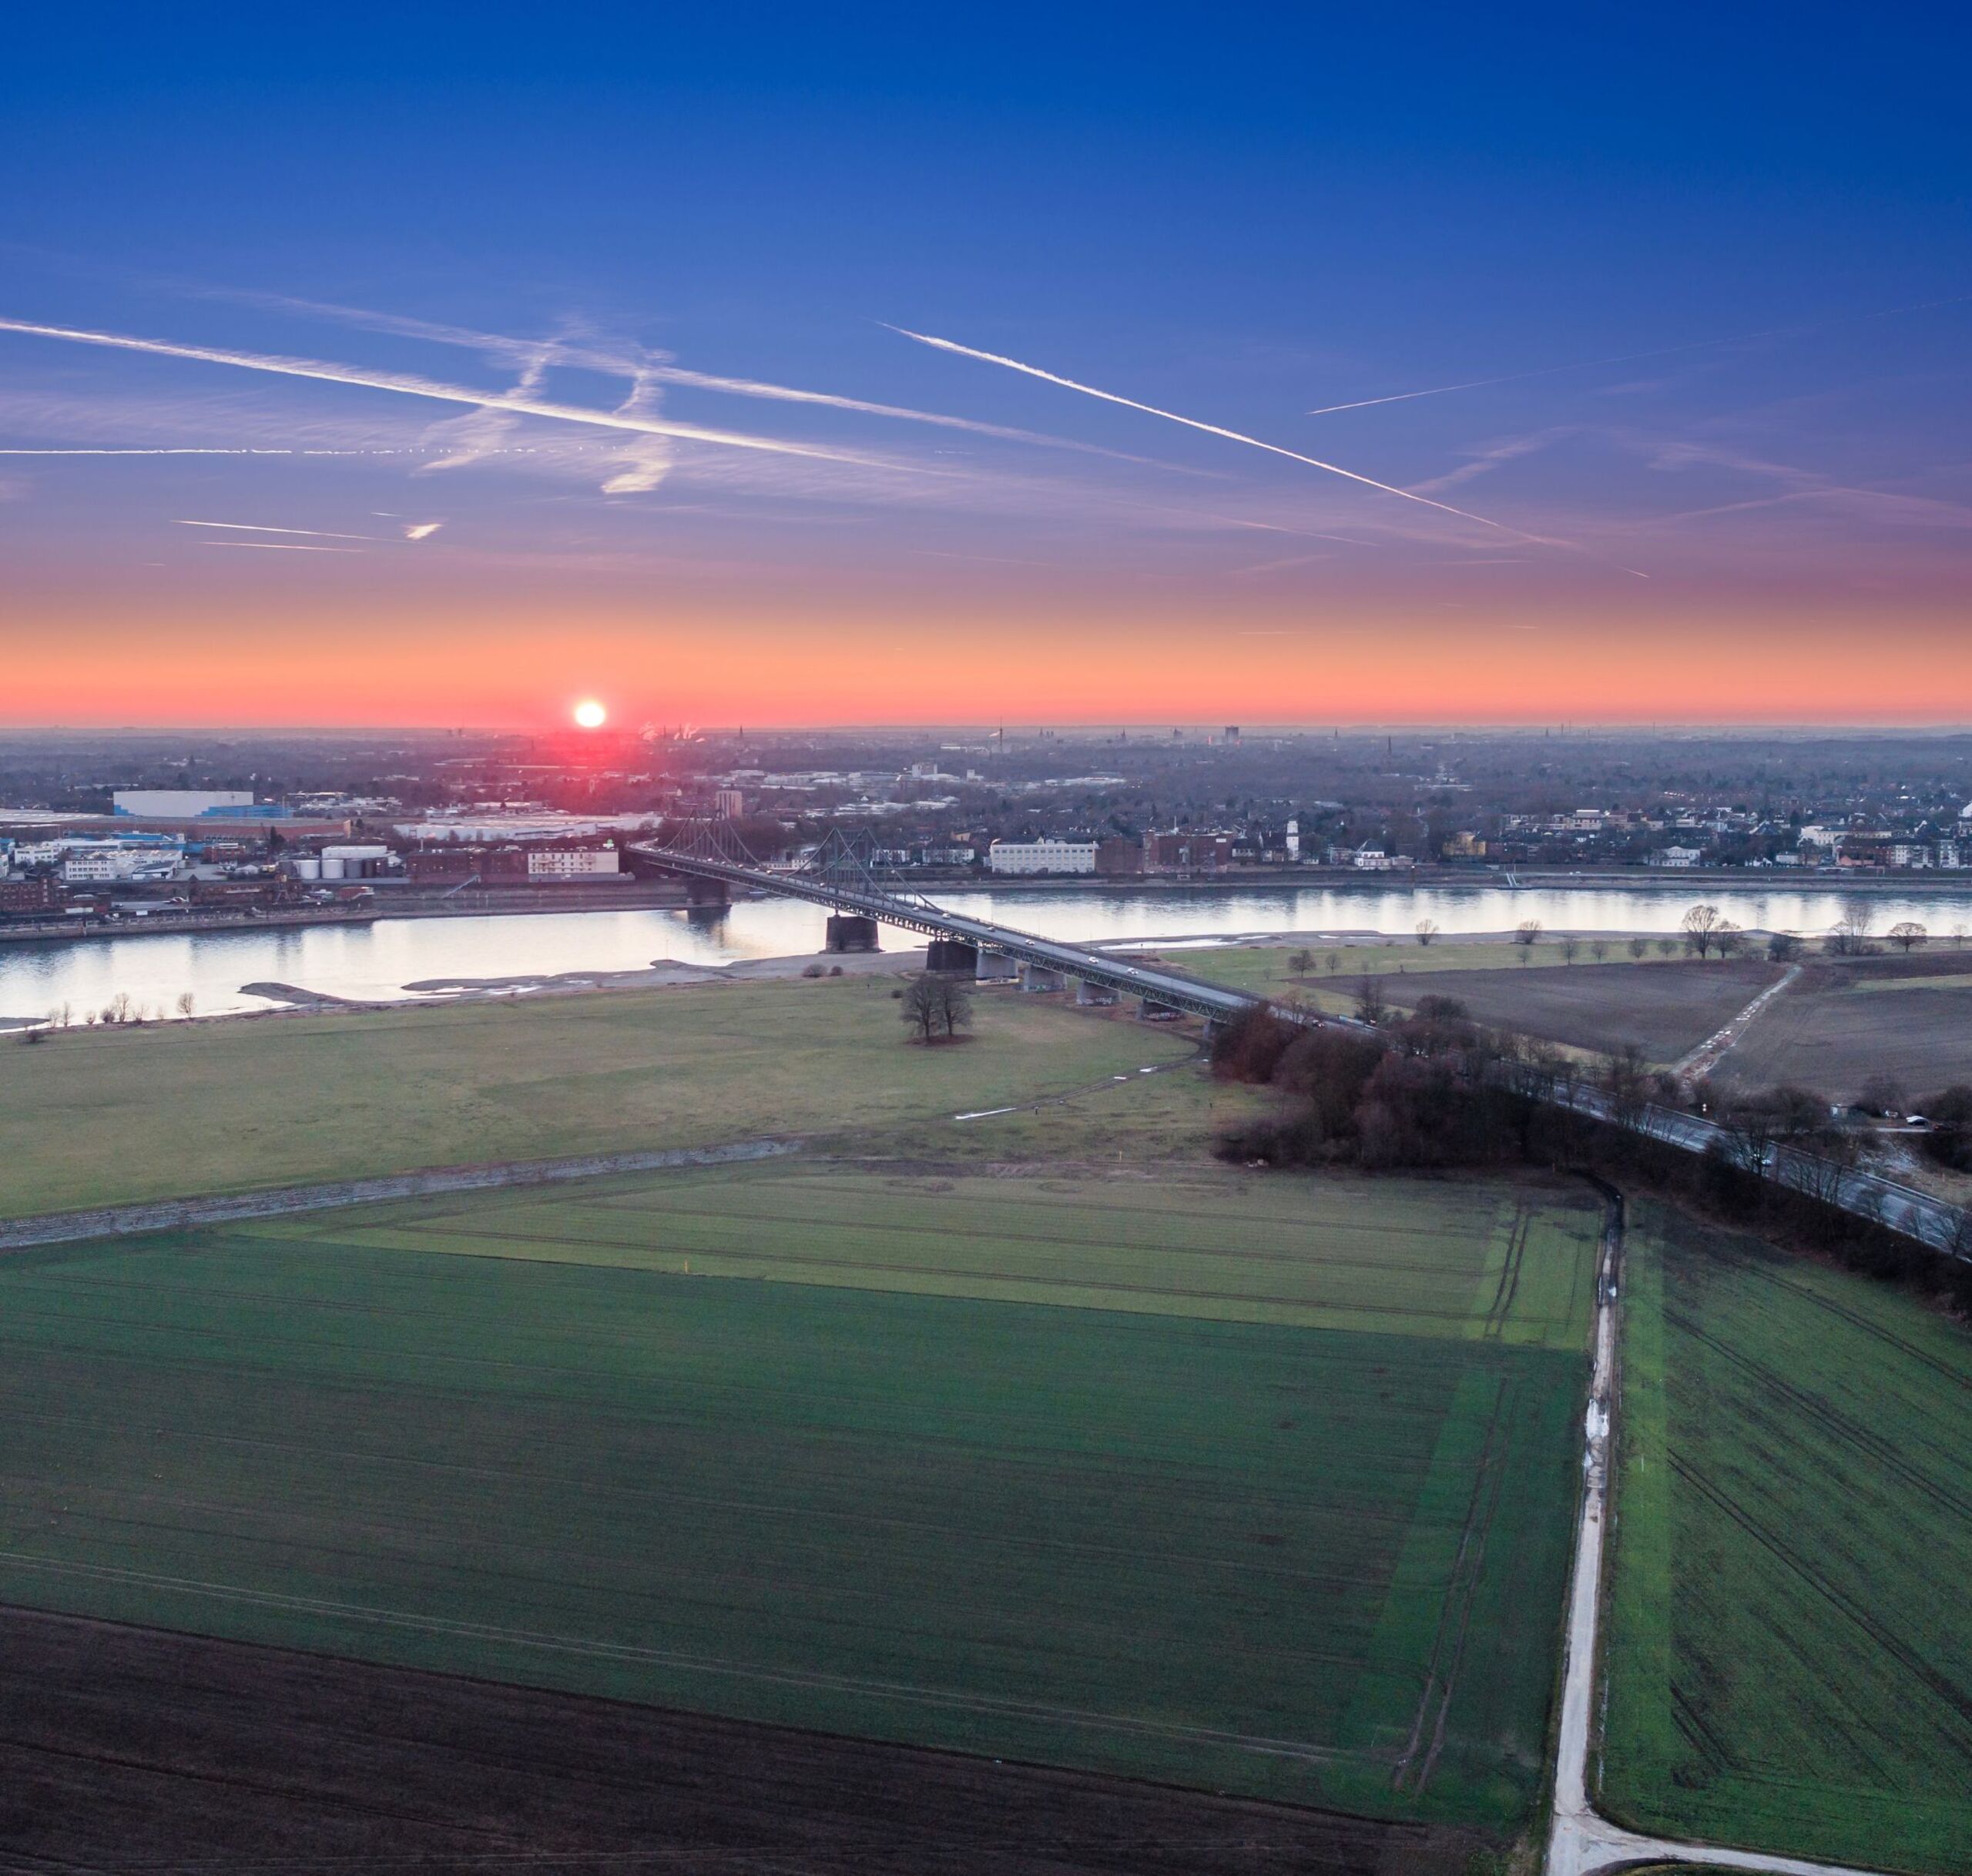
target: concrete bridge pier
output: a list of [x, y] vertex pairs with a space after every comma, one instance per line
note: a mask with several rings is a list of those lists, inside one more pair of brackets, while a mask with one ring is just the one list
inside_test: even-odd
[[1078, 980], [1075, 1000], [1078, 1006], [1105, 1007], [1115, 1006], [1118, 1001], [1118, 993], [1114, 989], [1084, 980]]
[[964, 940], [952, 939], [933, 939], [927, 946], [926, 968], [927, 972], [974, 977], [978, 974], [981, 957], [977, 946]]
[[983, 983], [1015, 981], [1019, 973], [1018, 966], [1015, 960], [1004, 953], [981, 950], [977, 953], [975, 968], [976, 980]]
[[1022, 991], [1039, 993], [1060, 991], [1065, 987], [1064, 977], [1059, 971], [1035, 964], [1025, 964], [1021, 968], [1020, 983]]
[[1139, 999], [1137, 1012], [1139, 1020], [1159, 1022], [1179, 1020], [1181, 1013], [1169, 1004], [1161, 1003], [1151, 997], [1145, 996]]
[[830, 916], [827, 920], [825, 949], [830, 953], [874, 952], [878, 949], [878, 925], [874, 919], [857, 915], [840, 914]]
[[716, 905], [723, 906], [729, 903], [730, 894], [728, 883], [723, 879], [687, 876], [685, 881], [688, 900], [692, 906]]

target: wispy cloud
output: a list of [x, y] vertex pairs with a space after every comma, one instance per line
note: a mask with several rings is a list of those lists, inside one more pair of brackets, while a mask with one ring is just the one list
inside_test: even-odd
[[1260, 575], [1333, 560], [1335, 556], [1321, 552], [1286, 557], [1231, 570], [1230, 577], [1241, 578]]
[[1562, 426], [1513, 437], [1469, 454], [1469, 460], [1440, 477], [1411, 485], [1414, 493], [1435, 493], [1459, 486], [1485, 475], [1504, 464], [1529, 456], [1578, 434], [1575, 427]]
[[1780, 337], [1803, 335], [1846, 325], [1967, 303], [1972, 295], [1962, 295], [1895, 307], [1840, 316], [1816, 321], [1701, 340], [1588, 360], [1576, 361], [1317, 407], [1306, 413], [1311, 416], [1330, 414], [1522, 381], [1540, 377]]
[[883, 466], [867, 455], [619, 411], [605, 412], [514, 393], [485, 392], [412, 375], [365, 370], [326, 361], [182, 344], [96, 331], [0, 318], [0, 331], [320, 382], [334, 383], [481, 410], [501, 411], [633, 434], [669, 437], [719, 447], [866, 466]]
[[801, 405], [951, 430], [982, 437], [1162, 467], [1171, 465], [1075, 440], [976, 420], [744, 377], [706, 373], [678, 366], [669, 353], [571, 335], [542, 341], [378, 311], [261, 291], [206, 289], [203, 296], [257, 306], [270, 310], [320, 318], [381, 334], [416, 339], [525, 366], [533, 360], [623, 377], [639, 384], [688, 387], [716, 394]]

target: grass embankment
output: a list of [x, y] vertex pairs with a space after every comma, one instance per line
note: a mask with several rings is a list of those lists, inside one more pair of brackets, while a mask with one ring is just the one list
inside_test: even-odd
[[1570, 1529], [1595, 1208], [1510, 1185], [1243, 1181], [1206, 1167], [1194, 1178], [978, 1180], [801, 1166], [391, 1207], [27, 1255], [0, 1263], [0, 1392], [10, 1435], [0, 1534], [0, 1599], [653, 1702], [1393, 1814], [1516, 1826], [1538, 1803]]
[[[1365, 975], [1380, 977], [1453, 971], [1521, 973], [1536, 970], [1571, 968], [1558, 943], [1542, 942], [1528, 949], [1502, 941], [1468, 942], [1440, 939], [1424, 947], [1412, 940], [1313, 942], [1305, 946], [1315, 961], [1306, 973], [1296, 973], [1291, 961], [1304, 946], [1298, 942], [1283, 945], [1175, 947], [1160, 954], [1165, 964], [1236, 987], [1285, 995], [1320, 993], [1353, 1001], [1355, 984]], [[1575, 969], [1605, 960], [1609, 964], [1664, 961], [1653, 942], [1645, 960], [1632, 960], [1624, 941], [1605, 941], [1607, 960], [1597, 961], [1588, 942], [1581, 943]]]
[[981, 995], [974, 1035], [958, 1047], [908, 1046], [887, 981], [847, 978], [635, 992], [356, 1013], [67, 1031], [35, 1047], [9, 1042], [0, 1082], [0, 1216], [259, 1188], [433, 1166], [712, 1144], [767, 1134], [854, 1135], [1034, 1099], [1187, 1054], [1193, 1041], [1157, 1028], [1080, 1016], [1009, 990]]
[[1608, 1636], [1605, 1804], [1611, 1814], [1653, 1831], [1806, 1857], [1934, 1873], [1972, 1871], [1972, 1622], [1964, 1588], [1972, 1573], [1972, 1459], [1962, 1433], [1972, 1387], [1972, 1340], [1899, 1293], [1645, 1207], [1629, 1238], [1613, 1590]]

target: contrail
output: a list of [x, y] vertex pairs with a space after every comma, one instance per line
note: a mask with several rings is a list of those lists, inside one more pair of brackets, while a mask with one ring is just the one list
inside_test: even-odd
[[336, 383], [472, 407], [506, 410], [542, 418], [741, 449], [877, 468], [892, 467], [877, 458], [622, 412], [605, 412], [509, 394], [480, 391], [408, 375], [367, 372], [324, 361], [220, 350], [0, 318], [0, 330], [313, 380]]
[[1336, 465], [1226, 427], [1193, 419], [1113, 394], [1012, 359], [892, 325], [887, 328], [918, 343], [954, 354], [993, 363], [1114, 404], [1156, 416], [1199, 431], [1264, 451], [1414, 503], [1494, 529], [1522, 540], [1551, 545], [1545, 538], [1377, 480]]
[[209, 290], [206, 296], [328, 319], [364, 330], [418, 339], [522, 363], [543, 362], [751, 398], [802, 404], [958, 430], [1001, 440], [1092, 454], [1146, 466], [1169, 467], [1147, 458], [1076, 441], [990, 423], [750, 379], [707, 374], [677, 366], [661, 355], [649, 356], [569, 338], [532, 340], [369, 310], [260, 292]]
[[1310, 415], [1328, 414], [1528, 380], [1540, 377], [1650, 359], [1773, 337], [1793, 336], [1844, 325], [1967, 303], [1972, 295], [1960, 296], [1796, 325], [1690, 342], [1631, 353], [1541, 368], [1320, 407], [1305, 413]]
[[362, 548], [322, 547], [296, 543], [226, 541], [201, 542], [196, 544], [208, 548], [340, 554], [361, 554]]
[[269, 457], [308, 456], [356, 457], [429, 453], [414, 450], [373, 449], [300, 449], [290, 447], [0, 447], [0, 456], [45, 457], [226, 456]]
[[332, 540], [374, 541], [379, 538], [344, 533], [253, 524], [243, 524], [200, 520], [174, 519], [173, 524], [201, 528], [217, 529], [303, 536]]

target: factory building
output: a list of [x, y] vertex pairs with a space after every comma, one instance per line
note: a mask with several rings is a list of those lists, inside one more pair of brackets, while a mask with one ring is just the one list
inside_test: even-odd
[[1075, 841], [1047, 839], [1030, 843], [994, 840], [988, 849], [988, 868], [992, 873], [1001, 875], [1078, 874], [1094, 873], [1097, 868], [1098, 843], [1093, 840]]

